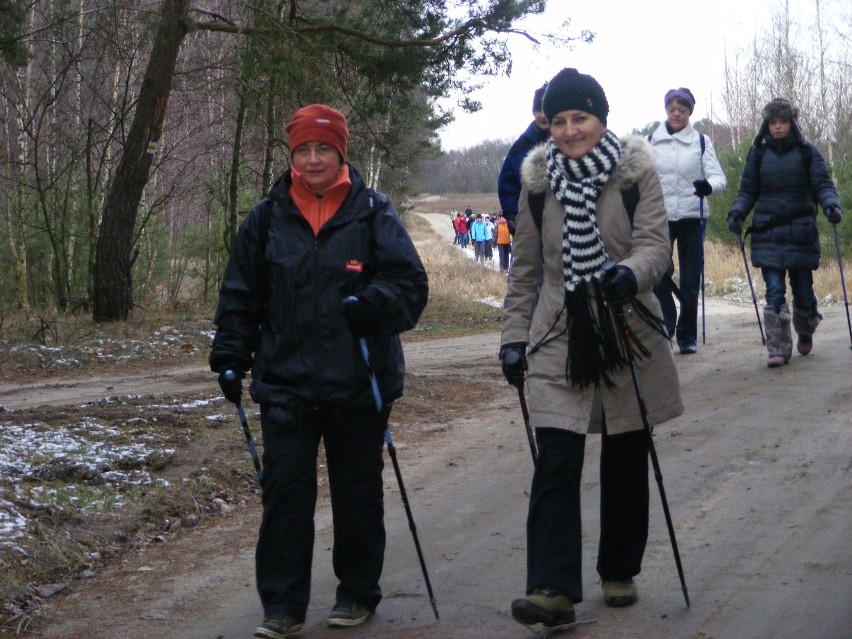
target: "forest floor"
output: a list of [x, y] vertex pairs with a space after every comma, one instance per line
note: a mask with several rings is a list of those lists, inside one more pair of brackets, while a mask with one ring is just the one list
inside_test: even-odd
[[[686, 412], [680, 417], [655, 428], [654, 437], [691, 603], [686, 608], [656, 485], [652, 476], [651, 531], [639, 585], [640, 602], [627, 610], [604, 608], [595, 568], [599, 488], [597, 464], [601, 440], [590, 435], [582, 490], [585, 600], [577, 606], [578, 619], [594, 622], [571, 631], [582, 638], [737, 639], [849, 639], [852, 622], [852, 438], [849, 407], [852, 400], [852, 355], [843, 307], [827, 307], [810, 356], [795, 355], [788, 366], [769, 370], [752, 306], [707, 299], [705, 341], [694, 356], [676, 356]], [[537, 636], [513, 621], [508, 608], [525, 586], [525, 521], [532, 464], [516, 392], [502, 378], [496, 357], [500, 333], [491, 330], [478, 335], [406, 343], [407, 393], [397, 404], [390, 421], [404, 482], [441, 619], [435, 620], [390, 460], [385, 466], [387, 549], [382, 588], [385, 595], [373, 619], [359, 628], [328, 630], [324, 619], [333, 602], [336, 583], [331, 567], [331, 517], [325, 487], [317, 507], [312, 599], [303, 636], [316, 638], [503, 639]], [[253, 555], [260, 513], [258, 492], [245, 489], [244, 497], [194, 526], [184, 526], [125, 553], [88, 578], [67, 583], [62, 594], [48, 598], [22, 634], [27, 637], [84, 639], [246, 639], [263, 616], [254, 586]], [[21, 422], [60, 416], [124, 423], [155, 405], [175, 423], [176, 468], [169, 475], [178, 481], [189, 465], [247, 455], [240, 430], [202, 361], [175, 367], [140, 363], [114, 375], [45, 378], [25, 386], [0, 384], [0, 404]], [[195, 443], [186, 434], [191, 423], [209, 425]], [[439, 228], [450, 216], [426, 215]], [[256, 414], [249, 410], [253, 429], [258, 430]]]

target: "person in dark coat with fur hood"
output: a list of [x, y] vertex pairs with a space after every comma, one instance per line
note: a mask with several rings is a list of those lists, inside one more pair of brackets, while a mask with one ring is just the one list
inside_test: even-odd
[[814, 332], [822, 319], [813, 288], [813, 273], [820, 265], [820, 243], [816, 217], [818, 203], [831, 224], [836, 225], [841, 221], [840, 199], [823, 157], [817, 147], [805, 140], [798, 123], [798, 109], [786, 99], [776, 97], [762, 109], [763, 121], [747, 157], [738, 194], [728, 215], [728, 227], [731, 232], [741, 234], [746, 216], [754, 209], [754, 220], [746, 235], [751, 235], [751, 261], [756, 268], [760, 268], [766, 288], [764, 315], [769, 368], [788, 364], [792, 354], [791, 313], [785, 295], [788, 275], [793, 299], [792, 324], [798, 336], [797, 349], [802, 356], [812, 351]]
[[[379, 582], [384, 560], [383, 461], [384, 436], [393, 401], [402, 395], [405, 369], [399, 333], [414, 327], [427, 301], [428, 277], [409, 235], [389, 199], [369, 187], [346, 158], [349, 134], [346, 118], [326, 105], [310, 105], [298, 110], [287, 127], [292, 164], [240, 226], [225, 272], [214, 322], [217, 326], [209, 361], [227, 400], [239, 405], [245, 371], [251, 369], [251, 397], [259, 404], [263, 439], [262, 518], [256, 552], [256, 580], [265, 618], [253, 636], [268, 639], [278, 639], [302, 631], [309, 602], [314, 534], [314, 511], [317, 494], [317, 455], [320, 439], [325, 447], [334, 529], [333, 568], [339, 582], [327, 625], [334, 627], [355, 626], [369, 619], [382, 597]], [[384, 405], [378, 412], [369, 374], [358, 340], [365, 339]]]
[[[551, 140], [533, 149], [522, 164], [523, 187], [504, 312], [500, 354], [506, 381], [522, 390], [527, 382], [529, 398], [529, 420], [536, 433], [537, 455], [527, 518], [527, 594], [511, 603], [512, 616], [522, 624], [553, 626], [575, 621], [574, 604], [583, 600], [580, 491], [586, 432], [601, 432], [601, 528], [597, 564], [606, 606], [628, 606], [637, 602], [638, 592], [634, 577], [639, 574], [648, 534], [648, 443], [618, 324], [618, 309], [622, 309], [630, 332], [646, 353], [636, 361], [650, 421], [656, 426], [684, 412], [671, 345], [660, 319], [660, 305], [652, 290], [669, 265], [670, 247], [663, 195], [648, 141], [635, 135], [620, 140], [606, 125], [609, 108], [603, 89], [593, 77], [565, 68], [549, 82], [542, 106], [550, 124]], [[640, 195], [631, 219], [622, 192], [636, 185]], [[544, 198], [539, 222], [534, 218], [529, 194]]]

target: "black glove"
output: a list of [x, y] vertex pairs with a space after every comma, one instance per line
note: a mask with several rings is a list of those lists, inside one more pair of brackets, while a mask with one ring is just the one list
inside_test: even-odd
[[525, 371], [528, 369], [526, 357], [526, 343], [507, 343], [501, 347], [499, 357], [502, 363], [502, 371], [509, 384], [517, 388], [522, 389], [525, 381]]
[[709, 196], [712, 192], [712, 187], [709, 182], [705, 179], [694, 180], [693, 185], [695, 189], [694, 194], [700, 197], [704, 197]]
[[349, 297], [344, 300], [343, 305], [343, 314], [353, 335], [357, 338], [361, 338], [370, 333], [376, 332], [380, 323], [380, 319], [378, 311], [374, 305], [363, 297]]
[[242, 379], [245, 378], [246, 373], [237, 366], [228, 365], [221, 368], [218, 378], [218, 382], [223, 393], [226, 399], [235, 404], [240, 404], [242, 395]]
[[615, 304], [627, 304], [634, 298], [638, 290], [638, 286], [636, 278], [631, 269], [625, 266], [619, 264], [609, 263], [613, 266], [604, 265], [603, 274], [600, 284], [603, 295], [605, 301]]
[[729, 231], [738, 235], [742, 233], [743, 222], [737, 215], [733, 213], [729, 213], [727, 220], [727, 225]]
[[835, 205], [831, 205], [826, 209], [823, 210], [828, 220], [832, 225], [838, 225], [841, 221], [841, 210], [839, 206]]

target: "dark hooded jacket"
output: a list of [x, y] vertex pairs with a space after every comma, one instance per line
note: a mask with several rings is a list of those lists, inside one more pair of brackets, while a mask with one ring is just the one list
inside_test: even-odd
[[764, 125], [749, 152], [742, 176], [739, 191], [729, 214], [743, 221], [754, 207], [754, 219], [749, 233], [751, 237], [752, 262], [755, 267], [766, 267], [782, 269], [817, 269], [820, 261], [820, 245], [816, 216], [818, 202], [824, 209], [840, 204], [836, 189], [830, 177], [825, 161], [817, 148], [802, 139], [797, 126], [784, 138], [776, 139], [769, 136]]
[[257, 403], [284, 404], [295, 401], [327, 406], [368, 406], [374, 403], [368, 372], [357, 340], [352, 334], [342, 313], [342, 301], [349, 296], [363, 296], [380, 312], [375, 331], [366, 337], [372, 367], [377, 376], [383, 400], [389, 403], [403, 394], [404, 362], [399, 333], [414, 327], [427, 301], [428, 285], [426, 271], [396, 210], [384, 195], [366, 188], [362, 178], [350, 164], [351, 189], [341, 207], [316, 236], [288, 194], [291, 172], [286, 172], [240, 226], [223, 279], [215, 321], [217, 328], [209, 361], [214, 372], [228, 365], [252, 370], [251, 396]]

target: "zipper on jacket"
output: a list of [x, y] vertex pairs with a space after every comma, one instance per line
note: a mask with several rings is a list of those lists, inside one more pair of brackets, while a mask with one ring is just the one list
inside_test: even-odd
[[320, 359], [320, 337], [321, 333], [320, 312], [320, 302], [321, 296], [319, 287], [320, 285], [320, 276], [319, 237], [316, 235], [314, 245], [314, 254], [313, 281], [314, 290], [317, 294], [314, 295], [314, 320], [313, 324], [314, 328], [314, 352], [318, 355], [313, 358], [315, 363], [314, 378], [314, 402], [320, 397], [319, 381], [321, 372]]

